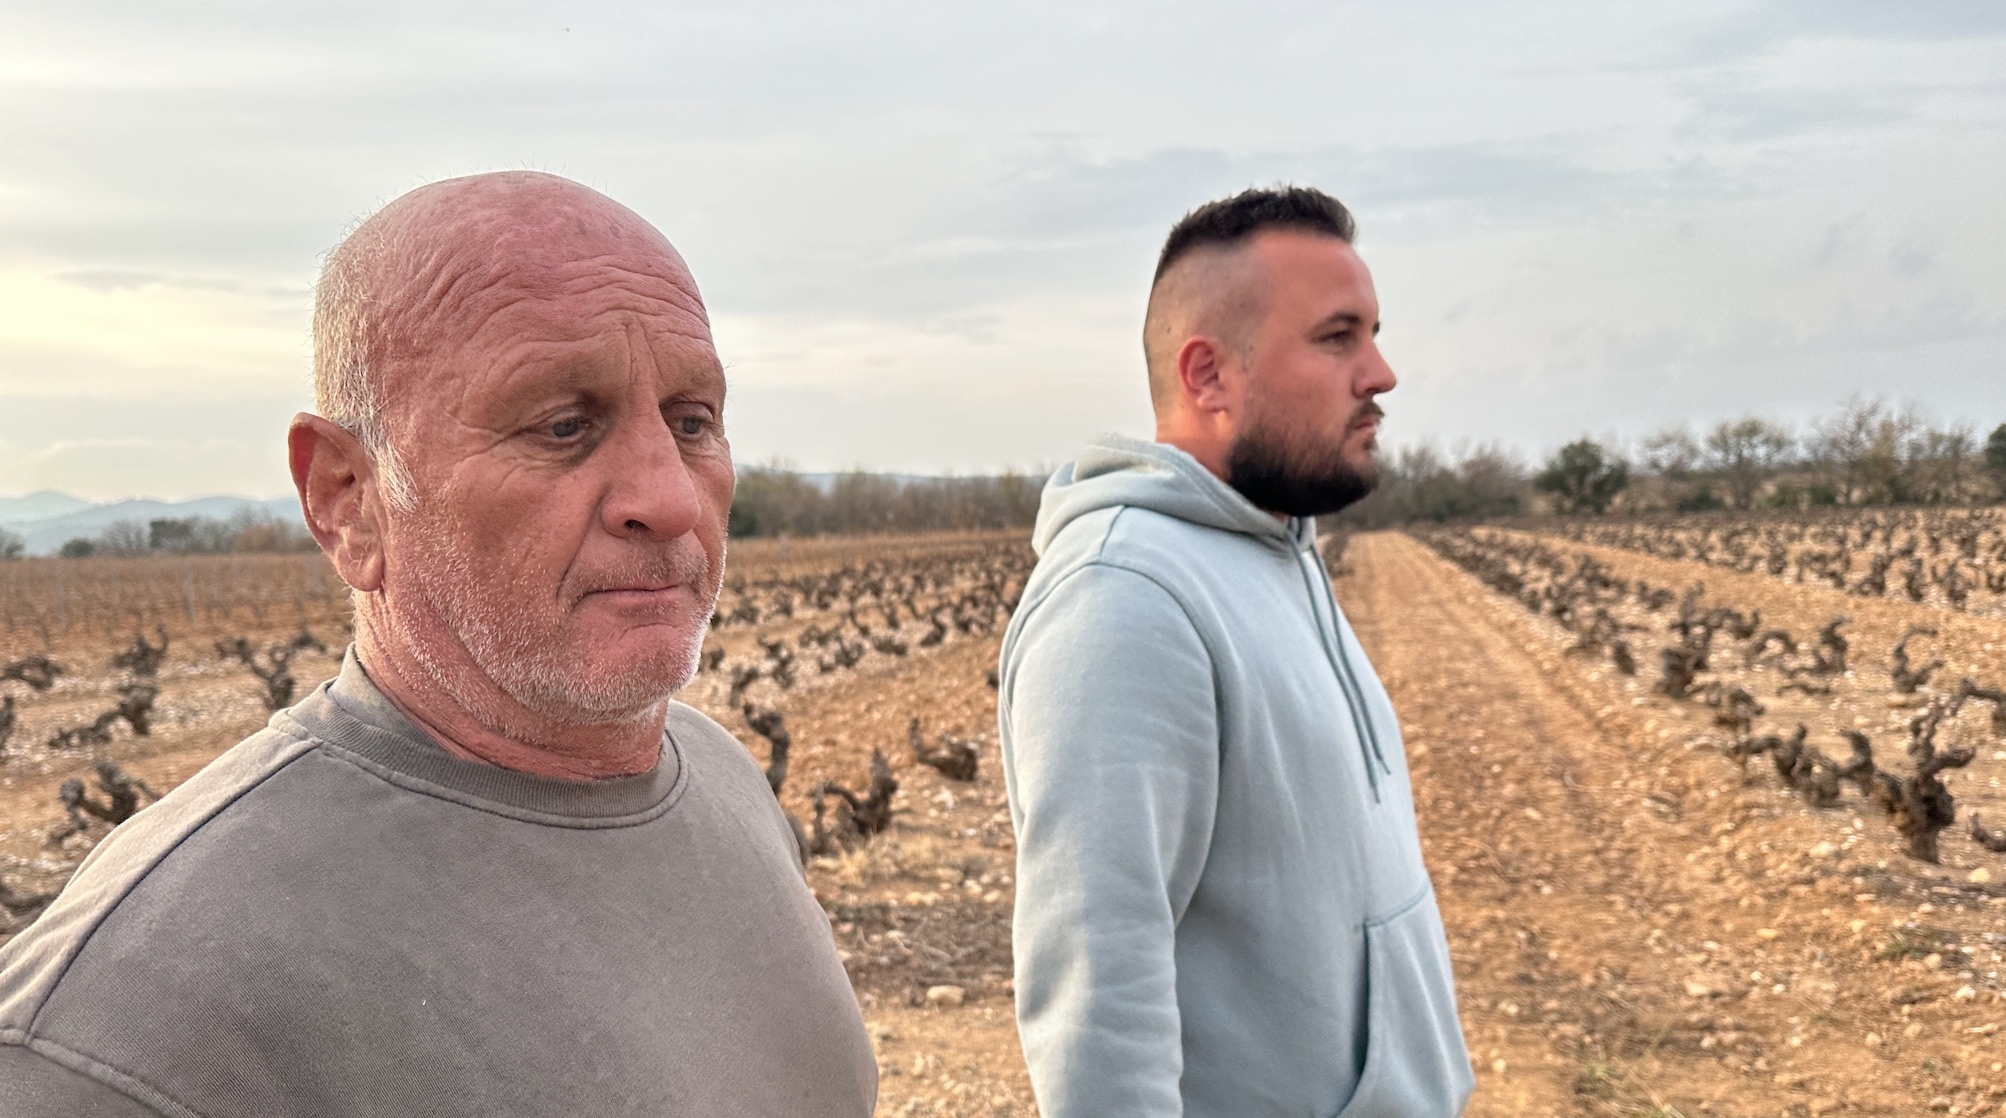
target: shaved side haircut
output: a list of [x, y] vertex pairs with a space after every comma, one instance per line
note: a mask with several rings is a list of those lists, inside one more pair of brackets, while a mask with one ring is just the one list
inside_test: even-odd
[[1267, 189], [1253, 188], [1224, 199], [1209, 202], [1189, 212], [1173, 226], [1160, 253], [1152, 283], [1160, 282], [1168, 269], [1183, 257], [1202, 247], [1233, 247], [1242, 244], [1256, 233], [1270, 229], [1286, 229], [1329, 236], [1351, 244], [1355, 238], [1355, 221], [1346, 207], [1334, 197], [1312, 187], [1287, 186]]
[[1173, 226], [1158, 257], [1145, 318], [1144, 341], [1152, 399], [1160, 411], [1174, 395], [1177, 349], [1192, 332], [1213, 332], [1234, 349], [1244, 349], [1245, 335], [1260, 308], [1259, 278], [1248, 269], [1234, 267], [1238, 253], [1258, 232], [1286, 230], [1330, 237], [1351, 244], [1357, 231], [1351, 212], [1333, 196], [1312, 187], [1250, 188], [1230, 197], [1209, 202], [1189, 212]]

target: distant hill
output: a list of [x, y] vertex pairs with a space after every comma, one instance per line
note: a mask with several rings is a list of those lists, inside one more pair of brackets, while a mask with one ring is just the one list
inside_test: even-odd
[[225, 520], [246, 509], [258, 515], [304, 523], [295, 497], [288, 496], [263, 500], [232, 496], [212, 496], [177, 502], [130, 500], [96, 504], [54, 491], [44, 491], [17, 498], [0, 498], [0, 525], [23, 540], [28, 555], [52, 555], [69, 539], [95, 537], [115, 522], [129, 520], [144, 524], [152, 519], [200, 517]]
[[0, 526], [26, 521], [56, 517], [92, 508], [91, 502], [55, 491], [43, 490], [20, 497], [0, 497]]

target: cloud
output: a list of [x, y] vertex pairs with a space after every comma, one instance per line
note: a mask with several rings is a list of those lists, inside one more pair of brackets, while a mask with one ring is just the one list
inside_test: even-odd
[[1828, 130], [1849, 130], [1899, 124], [1915, 117], [1925, 93], [1918, 88], [1879, 89], [1785, 88], [1758, 86], [1745, 76], [1735, 75], [1708, 81], [1692, 81], [1685, 86], [1691, 114], [1680, 130], [1682, 135], [1715, 137], [1736, 143], [1782, 139]]
[[542, 168], [600, 187], [662, 226], [696, 269], [733, 373], [733, 438], [746, 453], [830, 465], [975, 468], [1061, 457], [1088, 430], [1146, 424], [1134, 342], [1150, 268], [1168, 226], [1196, 203], [1254, 184], [1296, 180], [1328, 188], [1353, 207], [1403, 355], [1395, 417], [1480, 439], [1676, 414], [1682, 400], [1825, 400], [1844, 377], [1909, 374], [1941, 410], [1961, 391], [1981, 405], [2006, 349], [1991, 307], [2006, 306], [2006, 267], [1983, 248], [2006, 234], [1992, 197], [2006, 170], [1996, 139], [2006, 100], [1995, 63], [2006, 7], [1975, 2], [1898, 5], [1812, 0], [1664, 10], [1590, 3], [1400, 5], [1056, 3], [963, 7], [902, 0], [549, 4], [276, 6], [244, 0], [83, 0], [0, 10], [0, 287], [0, 485], [24, 448], [99, 437], [147, 443], [59, 461], [137, 490], [243, 470], [273, 479], [237, 489], [283, 489], [276, 435], [306, 395], [308, 289], [321, 254], [359, 217], [424, 180], [491, 169]]
[[1068, 145], [1056, 145], [1025, 160], [1022, 171], [999, 184], [997, 203], [987, 209], [1007, 228], [1106, 233], [1140, 228], [1160, 238], [1174, 220], [1199, 202], [1251, 186], [1293, 181], [1328, 188], [1361, 212], [1431, 207], [1463, 210], [1495, 220], [1520, 221], [1580, 210], [1615, 184], [1612, 175], [1595, 169], [1580, 153], [1555, 150], [1538, 144], [1473, 143], [1368, 149], [1340, 146], [1303, 149], [1261, 148], [1237, 152], [1218, 148], [1166, 148], [1120, 158], [1095, 159]]
[[39, 441], [25, 445], [13, 440], [0, 445], [0, 476], [5, 476], [13, 493], [52, 488], [91, 500], [114, 500], [140, 493], [163, 499], [179, 499], [221, 493], [279, 496], [288, 491], [282, 442], [249, 436], [212, 435], [192, 437], [81, 437]]
[[[243, 284], [230, 280], [208, 279], [141, 270], [99, 269], [79, 269], [55, 273], [54, 279], [78, 286], [95, 293], [104, 294], [132, 291], [150, 287], [172, 287], [198, 291], [241, 293], [247, 290]], [[304, 289], [266, 288], [258, 293], [291, 296], [304, 295]]]
[[1812, 257], [1813, 263], [1820, 268], [1826, 268], [1852, 253], [1864, 242], [1866, 235], [1866, 219], [1863, 213], [1854, 213], [1841, 220], [1828, 225], [1823, 238]]
[[1936, 265], [1936, 253], [1927, 247], [1905, 243], [1895, 245], [1889, 252], [1889, 262], [1894, 271], [1906, 277], [1920, 276], [1934, 269]]
[[1971, 40], [2006, 36], [2006, 6], [1971, 0], [1908, 0], [1902, 3], [1887, 3], [1876, 0], [1762, 0], [1694, 35], [1688, 47], [1694, 56], [1720, 60], [1770, 52], [1787, 43], [1826, 39], [1923, 42]]

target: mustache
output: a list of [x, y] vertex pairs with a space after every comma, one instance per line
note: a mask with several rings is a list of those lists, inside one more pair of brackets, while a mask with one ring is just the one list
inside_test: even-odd
[[1383, 419], [1385, 412], [1374, 400], [1368, 400], [1358, 411], [1347, 426], [1347, 430], [1354, 430], [1368, 422]]
[[675, 541], [668, 550], [635, 554], [607, 568], [596, 569], [574, 583], [579, 598], [596, 592], [637, 587], [657, 587], [679, 584], [708, 589], [712, 581], [712, 564], [700, 545], [687, 536]]

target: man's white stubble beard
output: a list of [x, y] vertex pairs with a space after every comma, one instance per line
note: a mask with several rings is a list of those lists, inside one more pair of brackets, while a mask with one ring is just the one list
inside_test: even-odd
[[[541, 592], [520, 576], [494, 587], [481, 581], [470, 556], [453, 551], [435, 552], [427, 546], [413, 573], [416, 591], [433, 618], [460, 646], [476, 669], [519, 706], [555, 722], [599, 726], [635, 723], [657, 716], [675, 694], [695, 677], [710, 616], [721, 590], [722, 578], [690, 537], [683, 537], [694, 551], [680, 550], [674, 562], [676, 577], [704, 606], [681, 641], [651, 663], [619, 678], [594, 678], [574, 651], [554, 633], [532, 631], [512, 621], [498, 603], [535, 601]], [[505, 711], [475, 709], [486, 705], [481, 696], [453, 694], [453, 699], [495, 729], [514, 738], [533, 728], [516, 726]], [[413, 652], [421, 664], [449, 694], [458, 691], [453, 674], [424, 641], [413, 642]], [[425, 532], [427, 540], [446, 534]]]

